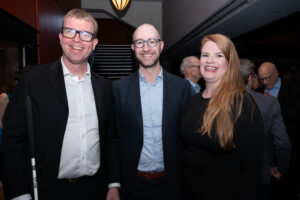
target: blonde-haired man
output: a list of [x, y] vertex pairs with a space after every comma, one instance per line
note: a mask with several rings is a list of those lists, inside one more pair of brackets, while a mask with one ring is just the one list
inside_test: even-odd
[[29, 147], [27, 139], [25, 97], [30, 96], [32, 103], [34, 138], [39, 199], [46, 200], [64, 200], [68, 199], [77, 200], [82, 199], [86, 200], [105, 199], [108, 182], [110, 187], [107, 198], [118, 200], [118, 165], [117, 145], [118, 137], [114, 127], [113, 112], [114, 108], [112, 87], [110, 83], [91, 71], [88, 61], [89, 56], [95, 48], [98, 42], [97, 35], [98, 26], [94, 18], [86, 11], [79, 9], [73, 9], [66, 14], [62, 24], [62, 31], [58, 34], [63, 53], [61, 58], [54, 62], [33, 67], [26, 67], [24, 75], [19, 83], [17, 90], [8, 107], [6, 123], [4, 129], [3, 163], [5, 194], [7, 199], [20, 200], [31, 200], [32, 181], [30, 167]]

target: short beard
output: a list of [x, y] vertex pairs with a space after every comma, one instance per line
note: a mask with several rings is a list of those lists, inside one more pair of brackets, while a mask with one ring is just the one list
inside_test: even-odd
[[149, 65], [145, 65], [142, 61], [137, 58], [136, 58], [140, 66], [142, 66], [144, 68], [151, 68], [155, 66], [155, 64], [156, 66], [159, 61], [159, 58], [156, 59], [153, 63]]

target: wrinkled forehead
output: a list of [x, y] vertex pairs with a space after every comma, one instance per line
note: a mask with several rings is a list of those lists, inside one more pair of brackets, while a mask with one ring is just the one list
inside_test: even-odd
[[144, 24], [146, 25], [141, 25], [141, 26], [137, 28], [133, 35], [133, 40], [136, 40], [141, 39], [146, 40], [150, 38], [160, 39], [160, 35], [154, 26], [153, 26], [149, 24]]

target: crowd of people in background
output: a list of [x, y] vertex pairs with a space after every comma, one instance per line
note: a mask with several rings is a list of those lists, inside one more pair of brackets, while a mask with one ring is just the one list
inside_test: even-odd
[[[0, 186], [1, 191], [3, 179], [5, 198], [16, 200], [29, 200], [36, 195], [43, 200], [83, 199], [90, 200], [100, 199], [113, 200], [207, 200], [262, 200], [295, 199], [300, 198], [300, 166], [299, 161], [300, 137], [297, 125], [300, 123], [300, 96], [299, 67], [281, 68], [271, 61], [265, 61], [256, 66], [252, 60], [240, 58], [231, 39], [221, 34], [210, 34], [203, 37], [199, 56], [189, 56], [183, 59], [179, 69], [184, 78], [168, 73], [160, 63], [160, 56], [165, 44], [155, 25], [146, 23], [138, 26], [133, 35], [131, 47], [139, 64], [138, 71], [120, 80], [111, 83], [93, 72], [88, 62], [88, 58], [98, 43], [97, 35], [98, 25], [94, 18], [86, 11], [79, 9], [72, 9], [65, 16], [62, 22], [62, 31], [58, 34], [63, 55], [55, 62], [34, 66], [25, 67], [22, 77], [19, 82], [19, 73], [15, 73], [1, 89], [0, 100], [0, 147], [1, 153]], [[30, 158], [32, 148], [36, 161], [38, 193], [34, 194]], [[33, 143], [28, 142], [28, 123], [33, 127]], [[32, 120], [28, 120], [28, 113], [32, 113]]]

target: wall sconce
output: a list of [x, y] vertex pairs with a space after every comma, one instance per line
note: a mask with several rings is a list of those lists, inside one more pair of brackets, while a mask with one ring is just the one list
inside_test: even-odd
[[112, 2], [114, 5], [116, 9], [120, 11], [125, 9], [128, 4], [130, 0], [112, 0]]

